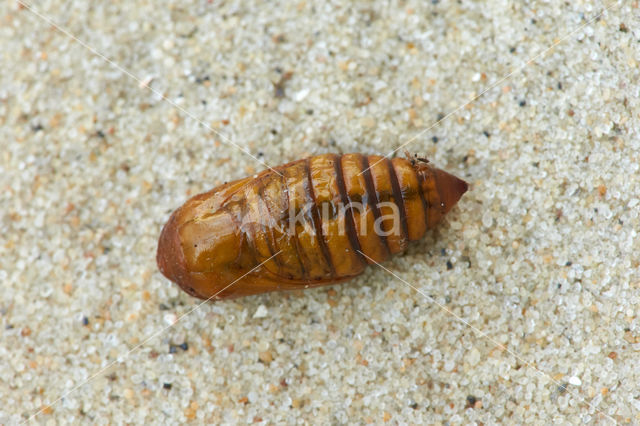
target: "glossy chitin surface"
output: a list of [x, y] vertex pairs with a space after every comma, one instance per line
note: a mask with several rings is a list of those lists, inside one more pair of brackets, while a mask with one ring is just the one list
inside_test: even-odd
[[226, 184], [192, 198], [172, 214], [161, 234], [157, 254], [157, 262], [162, 273], [192, 295], [202, 298], [222, 299], [279, 290], [299, 289], [344, 281], [359, 275], [367, 264], [384, 261], [392, 255], [404, 251], [409, 242], [419, 239], [449, 211], [467, 189], [465, 182], [421, 160], [397, 158], [391, 160], [378, 156], [325, 154], [297, 161], [264, 171], [255, 178], [247, 178]]

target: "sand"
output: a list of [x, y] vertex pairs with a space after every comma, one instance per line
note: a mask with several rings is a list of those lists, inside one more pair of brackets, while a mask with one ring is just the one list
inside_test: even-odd
[[[640, 423], [640, 239], [640, 32], [637, 0], [560, 2], [380, 1], [339, 3], [226, 1], [166, 2], [68, 2], [49, 0], [28, 8], [15, 1], [0, 4], [0, 377], [0, 423], [95, 424], [257, 423], [352, 424]], [[158, 235], [170, 213], [192, 195], [266, 168], [319, 152], [386, 154], [405, 144], [404, 148], [469, 181], [472, 187], [437, 230], [381, 268], [371, 267], [361, 278], [347, 284], [287, 294], [276, 293], [202, 305], [159, 274], [154, 260]]]

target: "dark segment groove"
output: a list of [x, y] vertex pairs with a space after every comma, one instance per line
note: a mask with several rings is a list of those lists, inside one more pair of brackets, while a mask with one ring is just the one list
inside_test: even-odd
[[[301, 278], [306, 279], [308, 278], [302, 251], [300, 249], [300, 244], [297, 233], [294, 228], [292, 238], [295, 249], [296, 257], [300, 265], [301, 271]], [[287, 204], [286, 208], [285, 213], [287, 220], [285, 225], [287, 230], [286, 231], [287, 235], [290, 235], [289, 232], [291, 226], [291, 222], [292, 218], [289, 217], [290, 205], [291, 189], [287, 186], [285, 187], [286, 183], [286, 179], [282, 177], [283, 181], [283, 187], [286, 191], [286, 196]]]
[[342, 203], [345, 216], [345, 229], [351, 245], [352, 250], [355, 250], [362, 265], [366, 265], [366, 261], [361, 251], [361, 247], [355, 230], [355, 224], [353, 220], [353, 214], [351, 208], [347, 211], [345, 206], [350, 205], [351, 201], [347, 193], [343, 174], [343, 170], [341, 162], [341, 156], [336, 155], [334, 158], [334, 167], [336, 174], [336, 179]]
[[[382, 216], [378, 207], [379, 199], [379, 194], [376, 192], [375, 187], [371, 173], [370, 165], [368, 157], [360, 156], [361, 160], [361, 166], [363, 173], [367, 194], [367, 199], [374, 215], [374, 223]], [[387, 258], [391, 252], [385, 235], [378, 235], [383, 244], [386, 249]]]
[[440, 214], [444, 216], [444, 204], [442, 200], [443, 199], [442, 195], [439, 190], [440, 187], [438, 183], [438, 173], [432, 173], [433, 178], [434, 180], [434, 184], [435, 190], [438, 194], [439, 205], [436, 207], [440, 209]]
[[412, 167], [413, 171], [416, 176], [418, 184], [417, 192], [418, 192], [423, 205], [425, 220], [426, 229], [428, 229], [429, 210], [429, 206], [428, 202], [425, 198], [422, 189], [422, 184], [420, 175], [417, 171], [415, 167]]
[[394, 200], [400, 211], [400, 215], [401, 229], [403, 234], [402, 236], [403, 240], [408, 241], [408, 228], [406, 212], [403, 199], [398, 180], [395, 170], [391, 161], [387, 158], [385, 158], [389, 171], [392, 189]]
[[332, 278], [336, 277], [336, 271], [331, 259], [330, 254], [322, 230], [322, 224], [318, 209], [319, 207], [316, 200], [313, 188], [310, 166], [310, 160], [308, 157], [305, 161], [305, 172], [307, 176], [308, 185], [306, 187], [307, 197], [312, 203], [311, 212], [316, 233], [316, 238], [331, 272], [331, 276]]

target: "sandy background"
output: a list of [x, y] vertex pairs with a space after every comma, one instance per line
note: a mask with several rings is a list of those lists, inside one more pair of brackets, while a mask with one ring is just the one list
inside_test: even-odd
[[[197, 1], [192, 2], [39, 2], [33, 8], [133, 75], [121, 71], [12, 0], [0, 6], [0, 423], [16, 424], [39, 412], [35, 423], [160, 423], [193, 422], [338, 423], [640, 423], [640, 239], [640, 71], [640, 11], [638, 1], [516, 2], [429, 1], [309, 2]], [[386, 153], [414, 137], [407, 149], [428, 156], [437, 165], [468, 180], [473, 186], [439, 229], [385, 266], [424, 294], [376, 267], [353, 283], [292, 294], [272, 294], [201, 306], [161, 276], [154, 261], [157, 237], [170, 212], [191, 195], [265, 167], [229, 144], [228, 139], [271, 166], [319, 152]], [[527, 66], [526, 62], [557, 42], [556, 47]], [[464, 105], [491, 85], [495, 86], [470, 105]], [[453, 111], [439, 126], [430, 125]]]

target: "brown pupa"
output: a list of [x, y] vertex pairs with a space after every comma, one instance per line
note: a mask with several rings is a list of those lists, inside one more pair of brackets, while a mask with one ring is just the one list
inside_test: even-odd
[[353, 153], [344, 155], [328, 154], [314, 156], [266, 170], [257, 175], [225, 184], [205, 193], [193, 197], [171, 215], [160, 236], [157, 254], [157, 263], [162, 273], [192, 295], [204, 299], [224, 299], [280, 290], [300, 289], [338, 283], [358, 276], [368, 264], [383, 262], [392, 255], [404, 251], [410, 241], [418, 240], [448, 212], [468, 189], [467, 182], [432, 166], [424, 159], [387, 158]]

